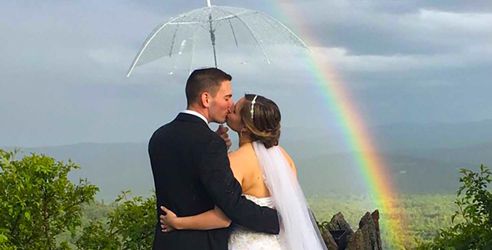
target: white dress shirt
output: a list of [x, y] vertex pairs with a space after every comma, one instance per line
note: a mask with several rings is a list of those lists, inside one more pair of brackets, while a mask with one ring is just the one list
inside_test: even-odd
[[200, 118], [207, 124], [209, 123], [205, 117], [201, 114], [195, 111], [191, 110], [186, 110], [179, 112], [182, 113], [193, 115], [196, 116]]

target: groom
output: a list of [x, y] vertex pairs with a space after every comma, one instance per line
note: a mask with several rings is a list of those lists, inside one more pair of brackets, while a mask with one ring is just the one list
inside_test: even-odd
[[[153, 173], [157, 200], [157, 218], [161, 215], [160, 206], [164, 206], [173, 211], [180, 217], [199, 214], [212, 209], [216, 205], [235, 223], [256, 231], [274, 234], [279, 234], [279, 223], [276, 211], [266, 207], [261, 207], [243, 197], [241, 186], [234, 177], [229, 165], [226, 142], [217, 134], [221, 131], [213, 132], [208, 126], [209, 122], [224, 123], [232, 105], [231, 76], [216, 68], [207, 68], [194, 71], [187, 80], [186, 86], [187, 110], [182, 112], [171, 122], [156, 130], [150, 140], [148, 149]], [[162, 233], [159, 221], [157, 219], [153, 246], [153, 250], [196, 250], [228, 250], [228, 228], [205, 231], [187, 230]]]

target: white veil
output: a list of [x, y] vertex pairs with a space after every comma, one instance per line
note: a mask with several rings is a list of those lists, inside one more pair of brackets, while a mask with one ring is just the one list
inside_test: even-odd
[[269, 190], [274, 201], [275, 207], [279, 215], [280, 223], [280, 231], [279, 235], [281, 242], [282, 249], [295, 250], [327, 250], [326, 246], [315, 222], [308, 208], [306, 200], [298, 182], [294, 175], [288, 162], [279, 147], [275, 146], [268, 149], [260, 142], [253, 142], [253, 146], [261, 168], [263, 173], [264, 180]]

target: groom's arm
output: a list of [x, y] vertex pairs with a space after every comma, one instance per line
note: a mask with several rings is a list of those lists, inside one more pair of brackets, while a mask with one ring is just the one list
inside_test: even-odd
[[199, 165], [199, 175], [202, 182], [215, 203], [233, 222], [241, 225], [256, 231], [274, 234], [279, 234], [279, 225], [278, 216], [276, 211], [267, 207], [261, 207], [242, 196], [242, 190], [240, 185], [233, 175], [227, 154], [227, 150], [225, 142], [219, 137], [215, 137], [209, 144], [200, 164]]

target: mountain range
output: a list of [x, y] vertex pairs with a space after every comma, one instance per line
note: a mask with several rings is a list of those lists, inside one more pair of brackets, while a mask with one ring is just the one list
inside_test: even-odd
[[[378, 145], [376, 154], [384, 165], [384, 169], [390, 177], [395, 190], [403, 194], [428, 193], [454, 193], [459, 185], [459, 168], [465, 168], [477, 170], [481, 163], [492, 167], [492, 119], [487, 121], [453, 124], [415, 124], [403, 123], [368, 128], [373, 140]], [[308, 130], [299, 128], [284, 128], [282, 132], [281, 144], [296, 162], [299, 180], [307, 197], [358, 193], [362, 194], [367, 193], [370, 184], [366, 183], [364, 173], [356, 161], [356, 155], [360, 153], [341, 146], [344, 136], [332, 131], [327, 131], [322, 128]], [[153, 187], [153, 180], [147, 153], [147, 143], [82, 143], [71, 145], [29, 148], [20, 148], [23, 153], [33, 152], [46, 154], [60, 160], [71, 159], [82, 168], [69, 174], [74, 181], [80, 178], [86, 178], [101, 189], [98, 198], [112, 200], [123, 190], [132, 190], [132, 194], [148, 196]], [[12, 150], [11, 146], [2, 149]]]

